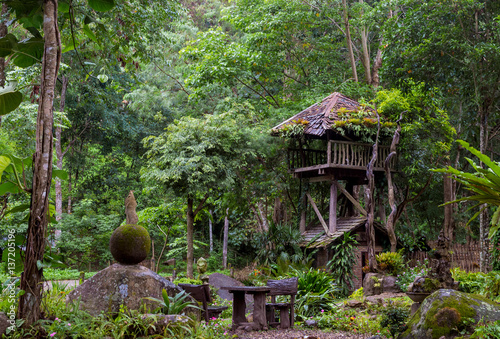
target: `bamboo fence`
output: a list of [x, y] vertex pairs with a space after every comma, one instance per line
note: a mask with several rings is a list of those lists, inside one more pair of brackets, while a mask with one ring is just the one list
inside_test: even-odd
[[[458, 267], [467, 272], [475, 272], [479, 271], [480, 252], [480, 248], [479, 243], [475, 242], [464, 244], [455, 244], [452, 246], [451, 263], [451, 267]], [[409, 266], [416, 266], [418, 262], [423, 263], [425, 259], [429, 259], [429, 252], [418, 251], [417, 252], [413, 252], [407, 255], [409, 262]]]

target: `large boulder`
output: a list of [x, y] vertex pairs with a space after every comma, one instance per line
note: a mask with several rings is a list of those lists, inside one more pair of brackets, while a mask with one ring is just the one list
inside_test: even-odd
[[442, 337], [447, 338], [454, 338], [458, 334], [453, 331], [467, 319], [473, 320], [477, 323], [481, 318], [485, 321], [493, 321], [500, 320], [500, 305], [480, 295], [465, 293], [450, 289], [441, 289], [434, 292], [422, 302], [421, 306], [418, 310], [410, 319], [408, 324], [408, 328], [398, 339], [438, 339]]
[[402, 292], [396, 284], [397, 278], [393, 276], [388, 276], [378, 273], [367, 273], [364, 278], [363, 283], [363, 292], [365, 296], [369, 296], [376, 295], [384, 293], [397, 293]]
[[148, 296], [162, 300], [162, 289], [166, 290], [169, 296], [173, 296], [182, 290], [176, 285], [147, 268], [139, 265], [129, 265], [113, 264], [113, 265], [99, 272], [69, 293], [66, 300], [67, 303], [73, 303], [80, 299], [80, 308], [88, 312], [93, 315], [97, 315], [102, 312], [109, 313], [119, 312], [119, 308], [122, 304], [129, 309], [139, 309], [141, 305], [146, 304], [149, 309], [153, 310], [159, 306], [156, 302], [144, 299]]

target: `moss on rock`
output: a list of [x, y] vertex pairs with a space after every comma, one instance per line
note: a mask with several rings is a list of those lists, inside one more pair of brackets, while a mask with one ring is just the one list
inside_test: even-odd
[[403, 339], [437, 339], [443, 337], [454, 337], [456, 333], [456, 329], [464, 325], [467, 319], [477, 323], [481, 319], [485, 319], [493, 321], [500, 319], [500, 306], [492, 301], [480, 296], [447, 289], [440, 289], [426, 298], [419, 309], [411, 318], [407, 324], [408, 329], [399, 337]]
[[133, 224], [127, 224], [119, 227], [114, 231], [111, 237], [109, 247], [114, 259], [118, 262], [125, 265], [132, 265], [140, 263], [146, 258], [150, 251], [151, 245], [150, 237], [148, 232], [144, 227]]

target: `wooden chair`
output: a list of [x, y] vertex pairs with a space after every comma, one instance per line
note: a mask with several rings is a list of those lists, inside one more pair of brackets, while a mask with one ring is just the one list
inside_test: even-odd
[[202, 303], [203, 315], [207, 323], [211, 318], [218, 318], [222, 312], [228, 308], [227, 306], [209, 306], [208, 304], [212, 302], [209, 284], [198, 285], [182, 284], [178, 284], [179, 288], [180, 287], [192, 296], [196, 300]]
[[[293, 327], [294, 321], [294, 303], [298, 288], [298, 277], [279, 280], [268, 280], [267, 285], [271, 291], [266, 295], [271, 296], [271, 303], [266, 303], [266, 313], [269, 326], [279, 326], [281, 328], [288, 328]], [[290, 301], [277, 303], [275, 297], [280, 295], [285, 296], [290, 296]], [[279, 321], [277, 320], [276, 315], [277, 309], [280, 312]]]

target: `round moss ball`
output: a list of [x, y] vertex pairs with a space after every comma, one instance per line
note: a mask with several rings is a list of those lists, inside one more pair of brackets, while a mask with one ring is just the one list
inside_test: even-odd
[[114, 231], [110, 239], [110, 243], [109, 245], [111, 253], [115, 260], [120, 263], [126, 265], [132, 265], [140, 263], [146, 258], [150, 251], [151, 247], [151, 240], [148, 232], [144, 227], [133, 224], [127, 224], [119, 227]]

